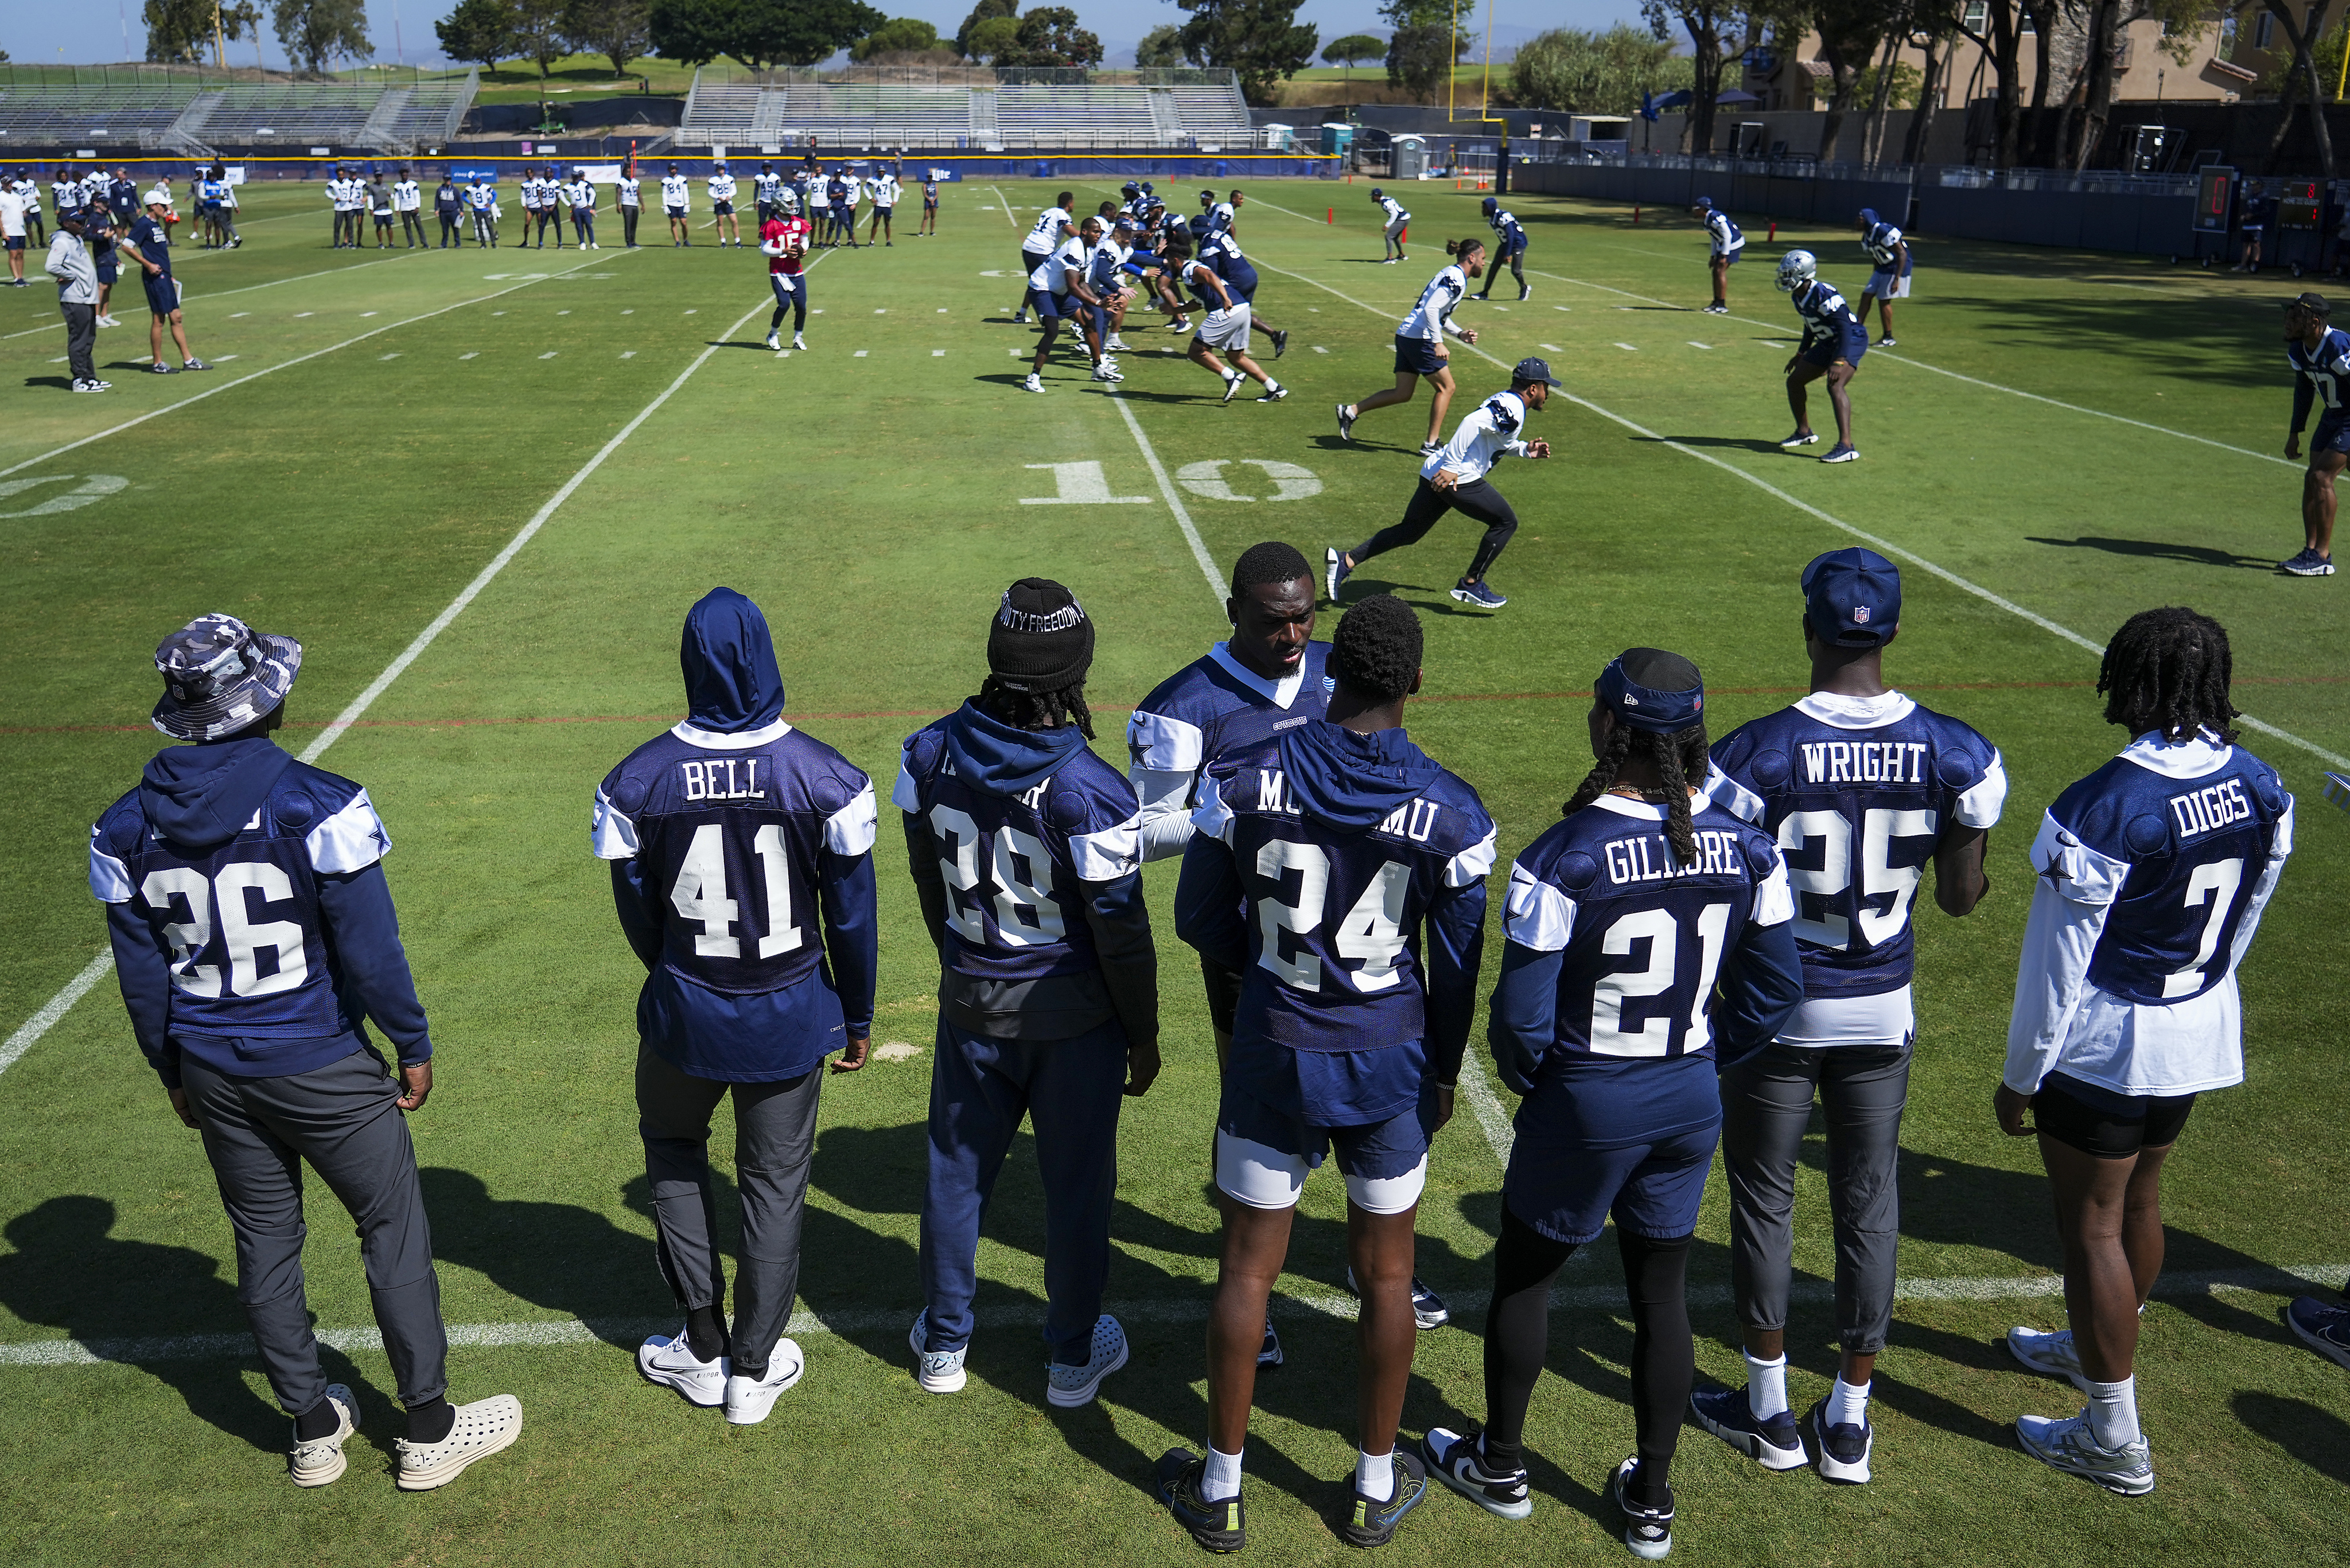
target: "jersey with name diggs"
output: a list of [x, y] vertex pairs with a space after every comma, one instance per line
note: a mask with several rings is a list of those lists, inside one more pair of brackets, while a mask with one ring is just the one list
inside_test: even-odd
[[2293, 803], [2273, 768], [2241, 747], [2230, 747], [2218, 769], [2192, 778], [2168, 776], [2132, 759], [2136, 745], [2063, 793], [2048, 810], [2031, 857], [2035, 869], [2062, 891], [2110, 904], [2085, 975], [2096, 989], [2136, 1004], [2160, 1005], [2200, 996], [2231, 974], [2241, 925], [2256, 883], [2267, 866]]
[[1141, 864], [1136, 798], [1130, 784], [1088, 750], [1080, 746], [1045, 781], [1019, 795], [1003, 795], [966, 781], [954, 768], [941, 720], [907, 738], [891, 802], [929, 830], [945, 887], [946, 968], [981, 981], [1009, 984], [1090, 971], [1101, 967], [1080, 884], [1113, 882], [1136, 871]]
[[1768, 927], [1791, 918], [1785, 869], [1770, 837], [1701, 797], [1692, 804], [1696, 857], [1685, 867], [1673, 857], [1660, 808], [1605, 794], [1548, 829], [1521, 854], [1511, 868], [1503, 928], [1511, 942], [1535, 952], [1563, 952], [1555, 1012], [1556, 1047], [1567, 1053], [1613, 1057], [1663, 1057], [1711, 1053], [1714, 1047], [1711, 1000], [1724, 955], [1739, 946], [1749, 921]]
[[1228, 846], [1242, 887], [1249, 959], [1236, 1015], [1234, 1043], [1263, 1040], [1302, 1051], [1357, 1052], [1405, 1044], [1428, 1038], [1427, 990], [1420, 954], [1422, 923], [1439, 901], [1473, 890], [1482, 912], [1484, 881], [1495, 857], [1495, 826], [1471, 786], [1441, 770], [1430, 787], [1367, 830], [1353, 833], [1305, 819], [1285, 775], [1278, 745], [1269, 742], [1228, 754], [1209, 765], [1201, 783], [1197, 828]]
[[1732, 814], [1774, 836], [1786, 862], [1808, 997], [1876, 995], [1908, 985], [1915, 966], [1913, 901], [1937, 842], [1952, 825], [1988, 829], [1998, 822], [2008, 785], [1997, 748], [1970, 726], [1897, 696], [1856, 713], [1853, 701], [1814, 697], [1741, 726], [1711, 746], [1707, 794]]
[[710, 991], [740, 995], [764, 993], [795, 985], [816, 971], [824, 950], [818, 908], [820, 856], [862, 857], [875, 842], [876, 809], [870, 779], [833, 749], [779, 721], [743, 745], [745, 737], [671, 731], [639, 746], [609, 773], [598, 790], [593, 827], [594, 852], [602, 859], [637, 858], [649, 886], [668, 904], [662, 921], [664, 968]]
[[388, 854], [391, 844], [364, 788], [348, 780], [296, 761], [286, 767], [255, 815], [232, 840], [209, 853], [192, 857], [175, 849], [149, 826], [136, 788], [116, 802], [92, 829], [89, 866], [90, 889], [103, 903], [129, 905], [150, 924], [169, 953], [172, 1033], [292, 1040], [332, 1038], [357, 1025], [360, 1010], [343, 1001], [344, 977], [325, 933], [317, 878], [362, 871]]

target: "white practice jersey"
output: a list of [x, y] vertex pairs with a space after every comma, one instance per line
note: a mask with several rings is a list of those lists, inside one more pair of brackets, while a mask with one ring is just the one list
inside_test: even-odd
[[1467, 276], [1459, 265], [1446, 265], [1426, 286], [1414, 308], [1398, 327], [1398, 336], [1432, 341], [1438, 341], [1444, 331], [1453, 330], [1450, 317], [1466, 292]]
[[1461, 421], [1451, 439], [1440, 452], [1424, 462], [1420, 471], [1422, 478], [1433, 480], [1440, 471], [1450, 472], [1460, 485], [1483, 479], [1502, 455], [1524, 456], [1526, 444], [1522, 436], [1527, 410], [1521, 395], [1506, 390], [1493, 395]]
[[690, 209], [690, 181], [687, 176], [674, 174], [664, 176], [660, 182], [664, 206], [682, 211]]

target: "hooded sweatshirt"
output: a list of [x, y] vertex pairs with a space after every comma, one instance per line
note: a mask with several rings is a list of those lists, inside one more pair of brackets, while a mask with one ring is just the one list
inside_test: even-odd
[[773, 1082], [795, 1078], [870, 1028], [878, 969], [878, 921], [871, 857], [876, 811], [870, 779], [837, 753], [781, 718], [785, 696], [766, 621], [754, 602], [722, 587], [691, 607], [681, 640], [681, 667], [691, 716], [624, 758], [596, 791], [592, 832], [594, 853], [611, 862], [616, 909], [625, 937], [648, 971], [637, 1018], [644, 1045], [690, 1075], [722, 1082]]
[[179, 1086], [183, 1053], [225, 1076], [276, 1077], [312, 1071], [369, 1046], [363, 1023], [371, 1018], [392, 1042], [403, 1065], [429, 1059], [432, 1049], [380, 863], [391, 844], [364, 789], [350, 781], [299, 763], [265, 736], [165, 748], [148, 763], [139, 786], [118, 801], [92, 829], [90, 888], [109, 908], [109, 937], [122, 994], [140, 1048], [168, 1086]]
[[973, 701], [907, 739], [892, 802], [902, 811], [911, 875], [941, 964], [940, 996], [944, 1019], [958, 1030], [995, 1038], [1062, 1041], [1117, 1022], [1130, 1045], [1155, 1044], [1159, 1035], [1155, 949], [1141, 887], [1139, 803], [1130, 784], [1088, 748], [1074, 725], [1031, 731], [1010, 725]]

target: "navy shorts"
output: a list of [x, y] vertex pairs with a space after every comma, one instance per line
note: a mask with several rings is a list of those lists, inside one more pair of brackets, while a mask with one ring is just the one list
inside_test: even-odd
[[1383, 1120], [1337, 1127], [1313, 1123], [1273, 1106], [1228, 1075], [1222, 1088], [1217, 1122], [1216, 1167], [1218, 1188], [1234, 1200], [1259, 1210], [1285, 1209], [1295, 1202], [1309, 1171], [1321, 1166], [1334, 1148], [1352, 1202], [1372, 1213], [1401, 1213], [1415, 1205], [1424, 1186], [1437, 1099], [1433, 1078], [1424, 1079], [1418, 1103]]
[[1021, 254], [1021, 265], [1019, 275], [1024, 279], [1032, 274], [1037, 266], [1043, 264], [1049, 253], [1031, 253], [1024, 250]]
[[2350, 454], [2350, 413], [2320, 418], [2311, 442], [2311, 453], [2313, 457], [2319, 453], [2331, 452]]
[[114, 258], [109, 257], [98, 261], [96, 265], [98, 280], [104, 284], [111, 284], [117, 281], [120, 275], [119, 264]]
[[151, 312], [159, 316], [167, 316], [180, 307], [176, 286], [170, 276], [158, 276], [142, 274], [145, 294]]
[[803, 303], [806, 296], [804, 275], [770, 273], [771, 286], [779, 303], [791, 304], [796, 296]]
[[1694, 1231], [1720, 1130], [1716, 1123], [1645, 1142], [1604, 1148], [1535, 1142], [1522, 1135], [1513, 1148], [1503, 1187], [1504, 1202], [1517, 1217], [1553, 1241], [1580, 1245], [1596, 1239], [1611, 1213], [1620, 1230], [1657, 1240], [1681, 1237]]
[[1399, 373], [1407, 372], [1430, 377], [1448, 369], [1448, 361], [1437, 354], [1435, 345], [1430, 340], [1399, 335], [1395, 338], [1394, 369]]
[[0, 242], [0, 247], [9, 251], [24, 251], [26, 246], [26, 238], [22, 234], [5, 237], [5, 242]]
[[666, 213], [669, 218], [675, 219], [680, 219], [687, 216], [687, 209], [681, 206], [671, 205], [666, 208]]
[[1824, 342], [1804, 348], [1800, 356], [1804, 362], [1825, 369], [1841, 358], [1856, 369], [1868, 345], [1865, 334], [1856, 337], [1848, 338], [1840, 343]]
[[733, 202], [725, 201], [713, 201], [711, 208], [714, 216], [733, 215], [734, 211]]
[[1727, 265], [1735, 265], [1741, 258], [1740, 251], [1733, 251], [1726, 253], [1716, 253], [1712, 255], [1711, 260], [1721, 262]]
[[1026, 294], [1027, 308], [1034, 312], [1039, 321], [1063, 319], [1076, 320], [1085, 306], [1074, 295], [1055, 295], [1052, 291], [1030, 287]]

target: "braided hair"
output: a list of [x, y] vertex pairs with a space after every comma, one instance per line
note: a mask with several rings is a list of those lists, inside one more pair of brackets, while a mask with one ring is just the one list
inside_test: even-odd
[[[1588, 806], [1614, 786], [1626, 763], [1638, 756], [1655, 766], [1662, 787], [1642, 793], [1642, 799], [1667, 807], [1666, 836], [1677, 864], [1693, 865], [1698, 854], [1691, 818], [1690, 786], [1702, 784], [1711, 771], [1708, 737], [1702, 720], [1666, 735], [1617, 722], [1596, 763], [1565, 804], [1563, 811], [1569, 815]], [[1667, 691], [1687, 691], [1702, 684], [1698, 668], [1682, 657], [1657, 649], [1629, 649], [1620, 661], [1625, 675], [1639, 685]]]
[[1084, 680], [1049, 691], [1020, 691], [1006, 684], [1001, 677], [990, 674], [973, 701], [1006, 723], [1024, 730], [1037, 730], [1073, 725], [1089, 741], [1096, 738], [1089, 711], [1084, 699]]
[[2154, 730], [2172, 742], [2192, 739], [2199, 730], [2210, 729], [2225, 743], [2234, 743], [2239, 731], [2229, 722], [2240, 715], [2230, 701], [2231, 658], [2227, 634], [2219, 622], [2182, 606], [2140, 611], [2125, 623], [2105, 650], [2096, 691], [2107, 698], [2104, 718], [2137, 735]]

